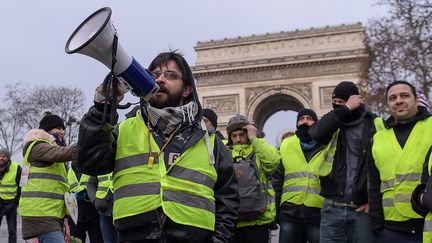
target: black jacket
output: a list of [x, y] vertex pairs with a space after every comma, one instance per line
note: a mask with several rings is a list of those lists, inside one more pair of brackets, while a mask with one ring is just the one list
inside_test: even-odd
[[[228, 242], [232, 239], [237, 217], [237, 209], [239, 205], [238, 188], [232, 165], [232, 159], [231, 154], [221, 140], [216, 137], [214, 146], [215, 166], [218, 176], [214, 189], [216, 209], [216, 218], [215, 231], [212, 232], [194, 227], [176, 224], [167, 218], [160, 209], [145, 213], [121, 219], [115, 221], [115, 226], [119, 233], [119, 241], [134, 241], [146, 239], [156, 239], [165, 236], [173, 237], [182, 242]], [[116, 141], [118, 132], [114, 127], [109, 124], [101, 124], [102, 116], [101, 107], [91, 107], [89, 111], [82, 120], [80, 125], [79, 138], [77, 150], [77, 159], [78, 167], [83, 173], [91, 175], [99, 175], [106, 174], [113, 171], [116, 151]], [[190, 132], [189, 137], [182, 151], [184, 151], [201, 139], [205, 132], [199, 128], [195, 123], [183, 132]], [[179, 134], [183, 131], [179, 129]], [[166, 150], [170, 150], [169, 146]]]
[[[423, 228], [423, 219], [413, 219], [400, 222], [388, 221], [384, 221], [384, 215], [382, 207], [382, 194], [380, 191], [381, 180], [380, 179], [380, 174], [375, 164], [372, 154], [372, 142], [368, 149], [367, 161], [369, 172], [369, 213], [372, 219], [375, 233], [377, 233], [384, 228], [407, 233], [414, 233], [418, 234], [422, 232]], [[422, 107], [419, 107], [417, 114], [407, 123], [402, 124], [395, 122], [392, 116], [385, 121], [385, 128], [393, 128], [397, 139], [402, 148], [403, 148], [412, 130], [417, 122], [424, 119], [426, 119], [431, 116], [428, 111]], [[417, 212], [422, 214], [417, 208], [412, 208]]]
[[[431, 146], [425, 158], [425, 160], [422, 173], [421, 184], [416, 187], [412, 194], [411, 202], [413, 210], [420, 215], [425, 217], [428, 213], [432, 211], [432, 177], [428, 175], [432, 172], [429, 169], [429, 160], [432, 153], [432, 146]], [[421, 195], [423, 195], [422, 201], [421, 199]]]
[[[374, 121], [375, 115], [367, 110], [364, 105], [352, 113], [346, 106], [341, 106], [327, 113], [318, 121], [313, 124], [309, 130], [310, 137], [322, 144], [326, 144], [330, 141], [333, 134], [339, 129], [339, 133], [336, 151], [331, 173], [328, 176], [320, 177], [321, 185], [321, 195], [326, 198], [337, 200], [345, 200], [345, 191], [347, 184], [347, 163], [346, 159], [348, 151], [353, 154], [358, 158], [352, 181], [348, 185], [353, 189], [349, 201], [353, 201], [357, 205], [361, 205], [366, 204], [368, 200], [367, 191], [367, 167], [365, 164], [366, 149], [375, 131]], [[356, 142], [345, 134], [347, 129], [355, 129], [360, 135]], [[356, 145], [348, 149], [348, 143]]]
[[114, 202], [113, 193], [109, 190], [105, 198], [101, 199], [96, 197], [96, 195], [98, 184], [98, 177], [96, 176], [90, 176], [89, 180], [87, 184], [87, 193], [89, 198], [91, 202], [98, 211], [99, 215], [108, 216], [112, 216], [113, 200]]

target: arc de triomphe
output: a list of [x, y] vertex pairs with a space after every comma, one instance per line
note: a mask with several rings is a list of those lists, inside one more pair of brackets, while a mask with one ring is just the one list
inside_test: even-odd
[[195, 48], [197, 56], [193, 72], [197, 80], [198, 91], [203, 107], [214, 109], [219, 117], [219, 124], [218, 129], [224, 132], [229, 118], [238, 113], [244, 115], [255, 122], [261, 130], [266, 120], [273, 114], [282, 110], [290, 110], [297, 111], [305, 107], [314, 109], [320, 117], [331, 109], [331, 92], [337, 83], [343, 80], [349, 80], [359, 84], [362, 76], [367, 55], [364, 40], [364, 29], [361, 24], [335, 26], [266, 34], [199, 42]]

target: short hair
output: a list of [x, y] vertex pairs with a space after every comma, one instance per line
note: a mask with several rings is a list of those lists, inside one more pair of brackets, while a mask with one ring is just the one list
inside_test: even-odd
[[414, 97], [415, 98], [417, 98], [417, 94], [416, 89], [413, 85], [406, 81], [400, 80], [396, 81], [395, 81], [389, 84], [386, 89], [386, 98], [387, 100], [388, 93], [390, 88], [396, 85], [401, 84], [407, 85], [409, 86]]
[[175, 51], [163, 52], [157, 55], [150, 64], [148, 68], [150, 71], [160, 66], [166, 66], [169, 61], [175, 61], [180, 69], [183, 78], [182, 78], [184, 85], [185, 86], [190, 84], [192, 85], [194, 84], [194, 80], [190, 66], [184, 58], [182, 54], [178, 53], [177, 54], [177, 50], [173, 50]]

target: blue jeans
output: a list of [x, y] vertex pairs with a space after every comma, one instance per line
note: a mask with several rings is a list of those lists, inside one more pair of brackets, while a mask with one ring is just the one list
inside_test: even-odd
[[359, 213], [353, 208], [341, 206], [336, 206], [328, 203], [326, 199], [321, 214], [320, 237], [320, 243], [344, 243], [348, 242], [357, 243], [371, 243], [375, 242], [374, 236], [372, 230], [372, 225], [371, 220], [368, 214], [364, 212]]
[[113, 224], [113, 220], [112, 216], [104, 216], [100, 215], [100, 226], [104, 243], [117, 243], [117, 232]]
[[421, 243], [422, 241], [422, 234], [412, 234], [400, 232], [395, 231], [384, 228], [381, 232], [379, 232], [376, 238], [376, 242], [379, 243]]
[[306, 223], [299, 221], [293, 222], [295, 221], [290, 220], [287, 216], [280, 212], [279, 219], [280, 230], [279, 235], [279, 242], [282, 243], [307, 243], [305, 242], [312, 243], [319, 243], [320, 226], [317, 224]]
[[48, 232], [40, 235], [37, 237], [39, 242], [40, 243], [65, 243], [63, 233], [60, 231], [51, 231], [53, 232]]

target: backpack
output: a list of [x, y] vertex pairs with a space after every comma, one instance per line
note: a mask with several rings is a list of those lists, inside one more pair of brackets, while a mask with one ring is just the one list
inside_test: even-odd
[[249, 220], [256, 219], [266, 211], [267, 207], [267, 191], [263, 184], [260, 182], [259, 171], [255, 161], [255, 153], [253, 152], [246, 157], [238, 156], [233, 159], [233, 166], [234, 170], [238, 183], [239, 189], [240, 205], [238, 209], [239, 216], [238, 219], [241, 220]]

